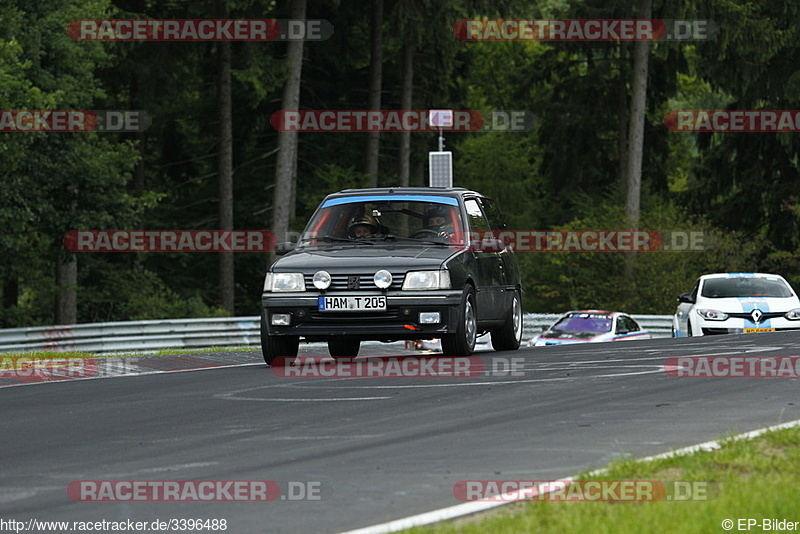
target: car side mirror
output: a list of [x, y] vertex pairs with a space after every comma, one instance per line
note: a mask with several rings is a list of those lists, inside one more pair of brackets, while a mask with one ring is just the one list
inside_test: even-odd
[[486, 236], [480, 243], [480, 250], [484, 252], [499, 252], [504, 250], [505, 246], [502, 240], [495, 238], [496, 237]]
[[691, 304], [695, 303], [695, 301], [692, 297], [690, 293], [684, 293], [680, 295], [679, 295], [677, 299], [679, 302], [683, 303], [687, 303]]
[[281, 256], [286, 254], [291, 251], [295, 248], [295, 244], [291, 242], [283, 242], [275, 244], [274, 250], [276, 255]]

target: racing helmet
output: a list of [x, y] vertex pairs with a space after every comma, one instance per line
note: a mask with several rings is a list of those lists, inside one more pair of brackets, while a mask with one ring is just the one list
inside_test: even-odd
[[440, 205], [435, 205], [428, 208], [425, 212], [423, 218], [425, 228], [432, 229], [437, 229], [451, 226], [450, 211], [446, 206]]

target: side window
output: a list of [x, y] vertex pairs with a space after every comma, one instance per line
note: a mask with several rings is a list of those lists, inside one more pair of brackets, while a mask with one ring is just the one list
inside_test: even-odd
[[476, 199], [467, 199], [465, 202], [465, 206], [469, 221], [470, 230], [474, 232], [484, 232], [489, 230], [489, 226], [480, 206]]
[[617, 333], [624, 331], [631, 332], [635, 332], [639, 330], [639, 328], [637, 324], [629, 318], [623, 316], [618, 318]]
[[625, 323], [625, 318], [623, 317], [618, 317], [617, 319], [617, 323], [616, 328], [614, 333], [619, 334], [624, 331], [627, 327]]
[[505, 230], [507, 226], [495, 202], [490, 199], [482, 198], [480, 202], [487, 217], [490, 226], [492, 230], [497, 231]]

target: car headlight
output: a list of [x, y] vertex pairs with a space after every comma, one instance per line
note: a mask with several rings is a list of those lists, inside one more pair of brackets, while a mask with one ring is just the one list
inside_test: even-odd
[[696, 309], [697, 313], [702, 317], [708, 320], [717, 321], [723, 321], [729, 317], [726, 313], [711, 309]]
[[313, 276], [313, 283], [316, 288], [320, 290], [326, 290], [330, 285], [332, 280], [330, 275], [327, 271], [321, 270], [316, 272]]
[[438, 270], [434, 271], [414, 271], [407, 273], [402, 288], [404, 290], [422, 290], [451, 289], [451, 284], [449, 271], [445, 270]]
[[800, 308], [789, 311], [785, 314], [785, 318], [789, 320], [800, 320]]
[[375, 273], [373, 277], [374, 284], [381, 289], [386, 289], [391, 285], [393, 278], [390, 272], [382, 269]]
[[305, 291], [305, 287], [304, 278], [302, 273], [282, 273], [268, 272], [265, 278], [263, 290], [266, 292], [300, 292]]

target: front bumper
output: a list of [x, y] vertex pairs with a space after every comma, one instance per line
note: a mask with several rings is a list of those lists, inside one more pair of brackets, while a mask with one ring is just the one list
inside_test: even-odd
[[[267, 334], [277, 336], [287, 335], [302, 337], [309, 341], [320, 341], [335, 337], [347, 337], [352, 339], [386, 341], [431, 339], [455, 332], [458, 326], [462, 293], [458, 289], [414, 292], [392, 291], [383, 293], [387, 298], [387, 309], [383, 311], [318, 311], [318, 298], [324, 294], [317, 292], [289, 293], [262, 293], [262, 306], [265, 315]], [[435, 324], [420, 324], [419, 319], [420, 312], [440, 312], [440, 322]], [[272, 325], [271, 319], [273, 314], [290, 314], [289, 326]], [[327, 296], [366, 296], [362, 293], [327, 293]]]
[[783, 318], [774, 318], [757, 324], [751, 321], [740, 318], [729, 318], [723, 321], [713, 321], [699, 318], [695, 315], [696, 327], [704, 335], [737, 334], [777, 331], [796, 330], [800, 329], [800, 321], [793, 321]]

